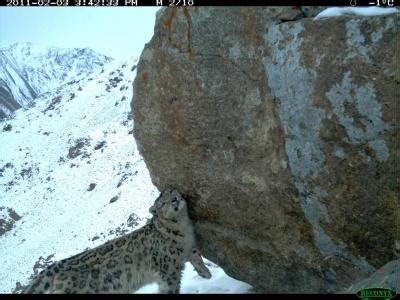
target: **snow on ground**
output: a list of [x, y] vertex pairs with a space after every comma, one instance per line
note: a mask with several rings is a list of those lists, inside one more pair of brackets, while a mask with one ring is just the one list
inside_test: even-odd
[[[251, 292], [251, 286], [243, 282], [234, 279], [226, 275], [226, 274], [219, 266], [204, 258], [205, 263], [209, 269], [212, 275], [212, 279], [205, 279], [199, 276], [192, 265], [188, 262], [186, 264], [184, 273], [182, 279], [180, 293], [187, 294], [206, 294], [210, 293], [223, 294], [242, 293]], [[158, 291], [158, 284], [150, 284], [139, 289], [136, 293], [140, 294], [157, 293]]]
[[[152, 184], [145, 164], [138, 152], [132, 135], [133, 125], [130, 109], [135, 59], [124, 62], [112, 62], [88, 77], [66, 84], [55, 91], [41, 96], [33, 107], [16, 111], [15, 118], [0, 123], [0, 221], [5, 220], [0, 228], [0, 293], [11, 293], [18, 283], [26, 284], [33, 271], [38, 272], [45, 261], [56, 261], [70, 256], [136, 229], [144, 224], [150, 216], [148, 209], [159, 193]], [[244, 293], [249, 291], [250, 286], [230, 278], [217, 266], [208, 261], [213, 277], [209, 281], [196, 274], [189, 263], [184, 273], [181, 291], [185, 293]], [[156, 292], [158, 287], [153, 285], [147, 292]]]
[[378, 7], [372, 6], [374, 7], [331, 7], [324, 10], [317, 15], [314, 19], [315, 20], [319, 19], [332, 17], [344, 15], [350, 15], [371, 16], [382, 15], [396, 13], [400, 12], [397, 8], [386, 8]]

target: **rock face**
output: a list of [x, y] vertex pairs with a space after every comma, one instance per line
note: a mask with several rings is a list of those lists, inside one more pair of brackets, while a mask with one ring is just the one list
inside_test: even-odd
[[364, 288], [377, 287], [389, 288], [397, 292], [397, 294], [400, 293], [400, 259], [389, 262], [380, 268], [374, 273], [369, 277], [355, 284], [349, 288], [347, 292], [352, 293], [357, 293], [357, 291]]
[[154, 184], [161, 190], [174, 186], [187, 198], [201, 249], [206, 257], [220, 265], [231, 276], [249, 283], [261, 292], [338, 292], [373, 273], [376, 269], [395, 258], [395, 241], [400, 239], [399, 162], [399, 136], [400, 44], [395, 42], [400, 33], [399, 14], [375, 17], [344, 16], [314, 21], [299, 7], [228, 7], [188, 8], [161, 9], [158, 14], [153, 38], [145, 47], [138, 65], [132, 104], [135, 122], [135, 138], [148, 167]]

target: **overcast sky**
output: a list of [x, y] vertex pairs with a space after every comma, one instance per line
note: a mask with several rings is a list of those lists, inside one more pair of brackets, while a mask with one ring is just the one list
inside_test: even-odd
[[156, 7], [33, 7], [0, 7], [0, 47], [8, 46], [16, 42], [30, 42], [43, 45], [65, 47], [89, 47], [98, 52], [118, 59], [141, 54], [144, 44], [150, 40], [153, 33], [156, 11], [160, 8]]

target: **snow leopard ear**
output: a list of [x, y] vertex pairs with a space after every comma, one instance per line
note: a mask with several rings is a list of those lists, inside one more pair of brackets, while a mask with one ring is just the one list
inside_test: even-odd
[[157, 212], [156, 211], [155, 205], [153, 205], [149, 208], [149, 212], [153, 215]]
[[156, 206], [159, 201], [161, 201], [163, 194], [164, 193], [160, 193], [156, 200], [154, 201], [153, 205], [149, 208], [149, 212], [154, 215], [156, 212]]

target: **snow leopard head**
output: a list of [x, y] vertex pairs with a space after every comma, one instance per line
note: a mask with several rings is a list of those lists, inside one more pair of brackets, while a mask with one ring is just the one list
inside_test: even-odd
[[165, 189], [155, 201], [154, 205], [150, 208], [150, 212], [156, 217], [165, 219], [170, 220], [176, 220], [180, 216], [187, 213], [187, 204], [185, 200], [179, 193], [179, 192], [174, 189]]

